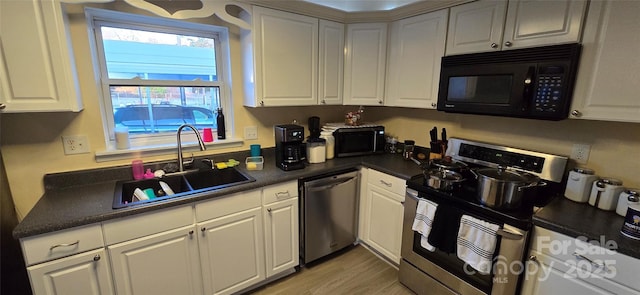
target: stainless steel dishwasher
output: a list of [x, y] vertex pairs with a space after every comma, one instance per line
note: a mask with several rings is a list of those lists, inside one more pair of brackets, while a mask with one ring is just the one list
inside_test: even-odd
[[300, 250], [302, 263], [308, 263], [355, 243], [357, 236], [357, 221], [359, 193], [359, 171], [343, 172], [335, 174], [325, 175], [318, 178], [302, 179], [300, 185], [301, 195], [300, 226], [300, 236], [302, 240], [300, 244]]

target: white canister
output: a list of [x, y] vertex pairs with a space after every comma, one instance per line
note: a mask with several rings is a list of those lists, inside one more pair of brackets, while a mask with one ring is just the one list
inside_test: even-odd
[[594, 174], [593, 170], [586, 168], [575, 168], [569, 172], [566, 187], [564, 194], [566, 198], [576, 202], [583, 203], [588, 201], [590, 194], [593, 182], [597, 180], [598, 176]]
[[326, 149], [325, 140], [320, 138], [316, 138], [314, 139], [308, 139], [306, 145], [307, 159], [310, 164], [321, 163], [325, 162], [326, 158]]
[[593, 183], [591, 193], [588, 201], [590, 205], [595, 206], [603, 210], [613, 210], [616, 208], [619, 195], [624, 189], [622, 186], [622, 181], [616, 179], [610, 178], [604, 178], [598, 180]]
[[621, 216], [626, 216], [627, 210], [630, 205], [634, 203], [633, 200], [637, 200], [640, 196], [640, 189], [629, 189], [620, 193], [616, 209], [616, 213]]
[[335, 139], [333, 135], [332, 131], [322, 131], [320, 137], [320, 138], [325, 139], [326, 143], [326, 159], [333, 159], [335, 154]]

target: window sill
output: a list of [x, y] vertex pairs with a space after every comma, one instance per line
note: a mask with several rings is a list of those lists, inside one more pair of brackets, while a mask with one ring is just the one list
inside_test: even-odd
[[[158, 145], [139, 147], [134, 147], [124, 150], [119, 150], [112, 147], [104, 151], [96, 151], [95, 156], [96, 162], [103, 162], [152, 156], [173, 154], [177, 154], [177, 148], [176, 144], [158, 144]], [[205, 143], [207, 150], [221, 149], [222, 148], [238, 147], [242, 146], [244, 140], [237, 138], [231, 138], [223, 140]], [[182, 144], [183, 152], [194, 151], [198, 151], [199, 149], [196, 142], [186, 142]]]

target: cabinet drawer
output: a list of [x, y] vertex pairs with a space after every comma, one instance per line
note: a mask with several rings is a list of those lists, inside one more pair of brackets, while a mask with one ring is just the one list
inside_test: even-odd
[[103, 227], [106, 245], [109, 245], [161, 232], [168, 230], [193, 224], [193, 210], [191, 205], [175, 208], [128, 217], [102, 223]]
[[402, 195], [404, 196], [406, 188], [406, 181], [400, 178], [393, 176], [371, 169], [369, 169], [368, 179], [368, 183], [382, 188], [393, 193]]
[[100, 224], [92, 225], [64, 230], [21, 239], [21, 243], [25, 259], [27, 266], [54, 259], [99, 248], [104, 247], [102, 232]]
[[212, 219], [239, 212], [261, 206], [261, 189], [237, 193], [207, 201], [202, 202], [195, 205], [196, 222]]
[[[531, 244], [531, 249], [538, 252], [549, 256], [572, 266], [609, 279], [613, 281], [631, 288], [640, 291], [640, 282], [637, 278], [637, 270], [640, 269], [640, 260], [617, 252], [615, 251], [616, 245], [614, 241], [607, 241], [605, 236], [599, 241], [587, 241], [585, 237], [581, 237], [575, 238], [539, 227], [534, 227], [534, 238]], [[602, 267], [606, 264], [606, 268]]]
[[262, 204], [269, 204], [274, 202], [288, 199], [298, 197], [298, 184], [297, 180], [288, 182], [265, 187], [262, 194], [263, 195]]

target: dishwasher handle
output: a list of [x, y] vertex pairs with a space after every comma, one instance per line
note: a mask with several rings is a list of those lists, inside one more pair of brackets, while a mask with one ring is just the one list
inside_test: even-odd
[[356, 177], [349, 177], [351, 178], [346, 178], [346, 180], [343, 178], [337, 179], [336, 182], [318, 186], [310, 186], [305, 189], [310, 192], [311, 192], [328, 190], [340, 185], [344, 185], [354, 181], [358, 178]]

